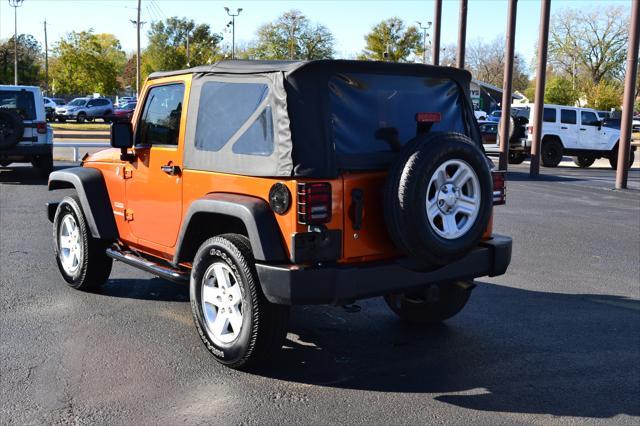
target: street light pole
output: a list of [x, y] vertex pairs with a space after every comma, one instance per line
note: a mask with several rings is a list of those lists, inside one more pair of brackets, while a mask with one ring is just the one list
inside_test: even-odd
[[232, 17], [232, 59], [235, 59], [235, 17], [239, 16], [243, 9], [242, 8], [238, 8], [235, 13], [232, 13], [228, 7], [224, 7], [224, 8], [228, 15]]
[[431, 29], [432, 23], [431, 21], [427, 22], [427, 26], [422, 26], [421, 22], [417, 21], [419, 28], [423, 30], [423, 63], [427, 65], [427, 37], [428, 35], [427, 30]]
[[14, 8], [14, 85], [18, 85], [18, 49], [17, 28], [17, 8], [22, 6], [24, 0], [9, 0], [10, 6]]

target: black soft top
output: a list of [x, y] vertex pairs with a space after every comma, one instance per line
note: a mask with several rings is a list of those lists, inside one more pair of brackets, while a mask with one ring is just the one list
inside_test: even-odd
[[[458, 125], [445, 131], [461, 131], [482, 145], [469, 98], [470, 72], [461, 69], [410, 63], [340, 60], [296, 61], [266, 61], [232, 60], [188, 69], [154, 73], [149, 76], [150, 80], [179, 75], [194, 74], [188, 113], [192, 119], [187, 122], [187, 138], [189, 142], [185, 158], [192, 168], [217, 170], [231, 173], [276, 176], [336, 177], [341, 170], [368, 169], [385, 169], [396, 154], [387, 152], [363, 154], [344, 152], [351, 145], [359, 149], [370, 143], [372, 134], [379, 126], [378, 122], [363, 131], [355, 126], [373, 115], [371, 107], [377, 100], [374, 94], [355, 95], [345, 103], [340, 96], [353, 88], [350, 84], [337, 88], [336, 76], [361, 74], [389, 76], [389, 82], [399, 77], [424, 78], [431, 82], [448, 81], [449, 86], [440, 84], [436, 91], [425, 92], [425, 104], [432, 106], [424, 111], [442, 111], [443, 117], [459, 116]], [[272, 153], [256, 162], [248, 155], [237, 155], [231, 148], [209, 153], [197, 147], [208, 142], [199, 140], [200, 128], [205, 129], [212, 118], [205, 119], [205, 111], [199, 110], [202, 87], [206, 81], [229, 82], [268, 82], [270, 89], [265, 105], [270, 105], [273, 116], [275, 148]], [[411, 110], [408, 119], [412, 120], [415, 111]], [[341, 112], [336, 114], [335, 108], [341, 108]], [[410, 137], [403, 137], [404, 144]], [[204, 108], [212, 108], [205, 103]]]

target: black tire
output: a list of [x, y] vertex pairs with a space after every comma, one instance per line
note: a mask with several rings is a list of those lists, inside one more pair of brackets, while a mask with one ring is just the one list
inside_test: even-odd
[[[53, 223], [54, 252], [58, 267], [63, 278], [70, 287], [80, 290], [91, 291], [98, 289], [109, 277], [112, 267], [113, 260], [106, 255], [107, 242], [92, 237], [79, 201], [78, 196], [68, 196], [61, 201], [57, 208]], [[61, 245], [61, 228], [67, 216], [71, 216], [77, 227], [79, 247], [78, 264], [77, 269], [71, 271], [63, 265], [63, 255], [64, 251]]]
[[[617, 170], [618, 152], [618, 148], [616, 144], [616, 148], [614, 148], [609, 156], [609, 160], [611, 168], [615, 170]], [[629, 155], [629, 160], [627, 169], [631, 168], [635, 160], [635, 154], [634, 150], [630, 150]]]
[[562, 159], [563, 153], [563, 149], [562, 145], [558, 140], [554, 139], [550, 139], [542, 142], [542, 146], [541, 153], [542, 164], [546, 167], [557, 167], [560, 163]]
[[53, 170], [53, 159], [51, 153], [46, 155], [42, 155], [37, 157], [32, 160], [32, 166], [37, 169], [38, 174], [43, 177], [48, 177]]
[[80, 114], [79, 112], [76, 119], [77, 123], [84, 123], [87, 119], [86, 113], [81, 112]]
[[589, 167], [595, 162], [596, 158], [594, 155], [586, 154], [582, 155], [580, 155], [572, 157], [574, 164], [581, 168], [587, 168]]
[[[201, 245], [195, 257], [190, 282], [190, 296], [192, 311], [196, 328], [204, 344], [217, 361], [232, 368], [244, 369], [268, 362], [281, 347], [287, 332], [290, 306], [272, 304], [267, 300], [262, 292], [255, 267], [255, 263], [248, 239], [244, 236], [236, 234], [225, 234], [208, 239]], [[225, 266], [233, 274], [231, 278], [240, 286], [242, 321], [239, 331], [233, 330], [231, 324], [225, 326], [225, 331], [231, 331], [238, 334], [232, 341], [224, 342], [217, 338], [207, 324], [202, 298], [202, 288], [206, 273], [216, 264]], [[210, 316], [215, 313], [216, 318], [221, 308], [208, 303]]]
[[[387, 228], [396, 246], [423, 266], [446, 264], [463, 256], [478, 244], [487, 226], [492, 209], [492, 181], [486, 157], [470, 138], [458, 133], [433, 133], [413, 140], [404, 147], [390, 171], [385, 187], [384, 214]], [[439, 235], [430, 222], [426, 210], [426, 202], [431, 178], [439, 166], [450, 160], [461, 160], [473, 170], [478, 180], [479, 201], [477, 215], [465, 233], [455, 238], [448, 239]]]
[[521, 164], [526, 158], [525, 154], [521, 152], [515, 152], [510, 150], [509, 152], [509, 156], [508, 160], [509, 164]]
[[23, 121], [20, 115], [14, 111], [0, 108], [0, 148], [9, 148], [14, 146], [21, 140], [24, 133], [24, 126]]
[[94, 121], [94, 117], [88, 117], [87, 116], [86, 121], [91, 123], [92, 122]]
[[66, 118], [62, 117], [59, 117], [57, 118], [60, 123], [64, 123], [66, 122]]
[[437, 324], [454, 316], [462, 310], [468, 301], [472, 290], [476, 286], [470, 281], [458, 281], [432, 284], [425, 288], [409, 292], [385, 295], [384, 299], [393, 312], [406, 322], [413, 324]]

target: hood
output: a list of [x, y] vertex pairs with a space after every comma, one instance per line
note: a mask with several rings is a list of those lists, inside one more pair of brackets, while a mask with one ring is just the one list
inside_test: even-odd
[[97, 162], [118, 163], [122, 162], [120, 159], [120, 155], [121, 151], [117, 148], [110, 148], [110, 147], [92, 154], [85, 158], [83, 162], [86, 163]]

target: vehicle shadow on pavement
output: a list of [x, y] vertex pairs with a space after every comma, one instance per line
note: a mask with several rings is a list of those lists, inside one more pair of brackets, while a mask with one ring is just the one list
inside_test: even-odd
[[175, 283], [159, 278], [153, 278], [151, 279], [110, 279], [95, 293], [104, 296], [141, 300], [173, 302], [189, 302], [189, 286]]
[[[32, 167], [11, 167], [13, 166], [3, 167], [0, 166], [0, 183], [11, 185], [47, 185], [48, 181], [48, 175], [47, 177], [40, 175], [36, 169]], [[65, 168], [65, 167], [56, 166], [53, 171]]]
[[398, 321], [379, 298], [363, 302], [361, 313], [351, 314], [340, 308], [318, 307], [298, 307], [293, 310], [288, 339], [277, 363], [259, 374], [267, 377], [322, 386], [371, 391], [402, 393], [431, 393], [440, 402], [475, 410], [606, 418], [622, 414], [640, 416], [640, 301], [614, 296], [581, 294], [577, 295], [537, 292], [480, 282], [467, 308], [457, 317], [442, 325], [430, 328], [408, 326]]
[[507, 181], [534, 181], [557, 182], [569, 182], [589, 179], [587, 178], [558, 176], [547, 174], [541, 174], [536, 177], [531, 177], [528, 172], [525, 172], [509, 170], [507, 173]]

